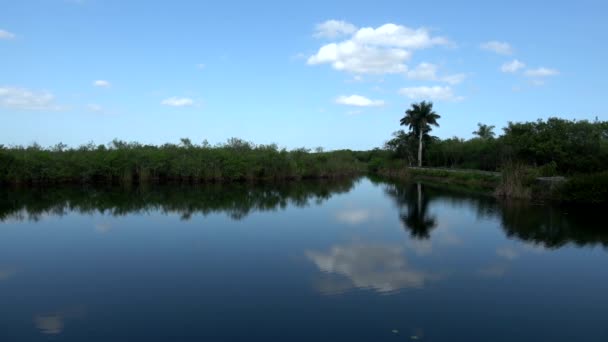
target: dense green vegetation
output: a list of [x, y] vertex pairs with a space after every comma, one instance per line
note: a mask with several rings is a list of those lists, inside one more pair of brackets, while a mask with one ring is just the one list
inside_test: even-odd
[[[433, 167], [444, 167], [500, 171], [506, 162], [519, 162], [527, 166], [538, 168], [545, 177], [556, 174], [569, 175], [581, 173], [601, 172], [608, 169], [608, 122], [604, 121], [591, 122], [584, 120], [579, 121], [554, 118], [520, 123], [509, 122], [502, 135], [494, 138], [493, 127], [480, 124], [475, 137], [467, 140], [455, 137], [443, 140], [429, 135], [422, 138], [425, 147], [423, 155], [423, 165]], [[390, 158], [404, 160], [409, 165], [414, 165], [414, 154], [418, 149], [418, 141], [414, 132], [397, 131], [389, 141], [385, 144], [385, 148], [393, 152]]]
[[[325, 152], [319, 148], [313, 151], [304, 148], [292, 150], [280, 149], [275, 145], [257, 145], [234, 137], [223, 144], [210, 146], [206, 141], [198, 145], [185, 138], [179, 144], [145, 145], [115, 140], [107, 145], [88, 144], [73, 149], [61, 143], [47, 149], [35, 144], [28, 146], [0, 146], [0, 183], [25, 184], [69, 183], [111, 183], [186, 182], [276, 180], [347, 177], [365, 173], [436, 180], [491, 192], [498, 196], [523, 198], [540, 197], [576, 202], [608, 202], [608, 122], [552, 118], [530, 122], [509, 122], [498, 137], [492, 126], [479, 123], [473, 138], [467, 140], [458, 138], [441, 139], [431, 135], [432, 127], [437, 126], [440, 115], [434, 111], [432, 102], [424, 102], [412, 104], [399, 123], [408, 127], [409, 131], [399, 130], [385, 143], [384, 148], [367, 151], [344, 150]], [[565, 176], [569, 179], [561, 186], [548, 192], [538, 186], [537, 177]], [[436, 168], [432, 170], [415, 169], [413, 165]], [[500, 172], [501, 176], [480, 172], [474, 170]], [[456, 173], [447, 170], [466, 169], [472, 171]]]
[[365, 165], [357, 159], [351, 151], [314, 152], [304, 149], [288, 150], [280, 149], [275, 145], [257, 145], [234, 138], [223, 144], [211, 147], [207, 142], [197, 146], [188, 139], [183, 139], [179, 145], [169, 144], [158, 146], [114, 141], [108, 145], [85, 145], [78, 148], [67, 148], [62, 143], [50, 148], [43, 148], [37, 145], [25, 147], [17, 146], [8, 148], [0, 146], [0, 182], [17, 183], [40, 183], [89, 182], [126, 183], [176, 181], [186, 182], [325, 178], [355, 175], [365, 171]]

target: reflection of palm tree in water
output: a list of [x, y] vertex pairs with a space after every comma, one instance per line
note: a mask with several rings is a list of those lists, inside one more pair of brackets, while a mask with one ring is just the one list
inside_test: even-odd
[[428, 211], [429, 198], [423, 194], [423, 187], [421, 183], [417, 183], [402, 187], [395, 185], [391, 185], [385, 192], [395, 199], [401, 211], [400, 218], [406, 230], [409, 230], [411, 237], [419, 239], [426, 239], [430, 238], [430, 231], [437, 226], [437, 219], [433, 216], [429, 216]]

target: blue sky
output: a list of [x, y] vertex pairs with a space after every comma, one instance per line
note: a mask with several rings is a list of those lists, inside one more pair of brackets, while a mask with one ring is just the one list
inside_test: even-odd
[[233, 137], [290, 148], [307, 147], [366, 149], [382, 145], [398, 127], [404, 111], [413, 101], [431, 100], [442, 117], [434, 134], [443, 138], [454, 136], [469, 137], [479, 121], [502, 128], [509, 121], [520, 121], [557, 116], [572, 119], [608, 119], [608, 112], [605, 100], [608, 52], [606, 42], [608, 4], [604, 1], [303, 1], [227, 1], [21, 0], [0, 2], [0, 144], [56, 144], [108, 143], [114, 138], [145, 143], [178, 142], [180, 137], [188, 137], [194, 142], [218, 143]]

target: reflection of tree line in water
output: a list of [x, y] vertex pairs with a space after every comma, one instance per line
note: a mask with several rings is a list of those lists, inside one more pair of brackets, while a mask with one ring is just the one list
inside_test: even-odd
[[400, 218], [405, 228], [413, 238], [422, 239], [430, 238], [431, 232], [437, 225], [437, 219], [429, 210], [433, 201], [447, 201], [456, 206], [461, 206], [465, 205], [475, 209], [479, 218], [495, 218], [499, 220], [503, 229], [508, 237], [515, 238], [541, 245], [548, 248], [558, 248], [571, 242], [579, 246], [599, 244], [608, 247], [608, 232], [603, 225], [603, 221], [599, 207], [539, 205], [534, 205], [528, 202], [516, 201], [510, 201], [500, 202], [491, 197], [465, 193], [425, 184], [415, 183], [406, 184], [381, 182], [385, 187], [385, 193], [395, 201], [400, 210]]
[[0, 194], [0, 221], [11, 219], [21, 219], [38, 220], [43, 214], [64, 215], [71, 211], [88, 214], [98, 213], [107, 213], [116, 216], [153, 211], [159, 211], [163, 213], [179, 213], [183, 219], [188, 219], [194, 214], [201, 214], [205, 215], [218, 212], [223, 212], [233, 219], [241, 219], [255, 211], [272, 211], [285, 208], [289, 205], [300, 207], [308, 206], [312, 203], [320, 203], [328, 199], [334, 194], [345, 193], [353, 189], [356, 179], [342, 179], [340, 180], [310, 180], [295, 182], [282, 182], [271, 185], [238, 183], [220, 184], [160, 186], [108, 187], [99, 188], [91, 187], [69, 187], [19, 190], [15, 189], [3, 190]]
[[[192, 186], [112, 187], [107, 188], [83, 187], [68, 187], [40, 189], [5, 189], [0, 194], [0, 222], [9, 219], [23, 219], [38, 220], [43, 214], [64, 215], [71, 211], [82, 213], [108, 213], [115, 216], [153, 211], [180, 214], [184, 220], [195, 214], [225, 213], [233, 219], [240, 219], [255, 211], [273, 211], [292, 205], [300, 207], [323, 202], [335, 194], [350, 192], [356, 183], [355, 179], [336, 180], [288, 182], [271, 184], [211, 184]], [[384, 186], [385, 192], [395, 203], [399, 209], [399, 215], [404, 227], [414, 239], [429, 239], [432, 231], [438, 224], [438, 219], [431, 213], [432, 203], [438, 200], [447, 201], [456, 206], [467, 206], [475, 209], [479, 218], [498, 218], [507, 236], [537, 243], [550, 248], [556, 248], [571, 242], [581, 246], [599, 243], [608, 247], [608, 231], [604, 230], [598, 208], [590, 208], [542, 205], [538, 206], [520, 202], [499, 202], [490, 197], [479, 196], [424, 184], [389, 182], [372, 178], [372, 182]]]

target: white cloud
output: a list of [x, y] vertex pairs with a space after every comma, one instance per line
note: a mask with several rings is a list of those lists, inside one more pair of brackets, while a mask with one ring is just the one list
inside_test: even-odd
[[190, 98], [171, 97], [162, 101], [161, 104], [169, 106], [178, 107], [183, 107], [190, 106], [194, 105], [194, 101]]
[[206, 68], [206, 65], [203, 63], [198, 63], [197, 65], [196, 63], [196, 68], [200, 70], [202, 70]]
[[529, 77], [545, 77], [559, 75], [559, 71], [554, 69], [551, 69], [543, 67], [538, 67], [540, 68], [533, 69], [529, 69], [525, 71], [525, 75]]
[[525, 67], [525, 63], [522, 62], [516, 59], [513, 60], [513, 61], [505, 63], [501, 66], [501, 71], [507, 73], [514, 73], [521, 69]]
[[436, 74], [438, 69], [436, 65], [429, 63], [423, 62], [418, 65], [413, 69], [407, 72], [407, 77], [414, 80], [426, 80], [424, 81], [432, 80], [436, 80], [437, 78]]
[[109, 81], [103, 80], [96, 80], [93, 82], [93, 86], [107, 88], [111, 86], [111, 83]]
[[511, 55], [513, 52], [513, 50], [509, 43], [505, 42], [494, 41], [491, 41], [481, 44], [482, 49], [494, 52], [498, 54], [507, 55]]
[[366, 107], [383, 106], [385, 101], [379, 100], [374, 100], [358, 95], [351, 95], [349, 96], [340, 96], [336, 99], [336, 103], [344, 105], [360, 107]]
[[321, 38], [336, 38], [341, 36], [348, 35], [353, 33], [357, 30], [356, 26], [350, 23], [344, 21], [334, 20], [329, 20], [322, 23], [316, 25], [315, 30], [314, 37]]
[[377, 74], [400, 73], [407, 71], [407, 66], [403, 63], [411, 57], [411, 52], [402, 49], [390, 48], [381, 48], [373, 46], [368, 46], [349, 40], [339, 43], [334, 43], [328, 44], [320, 48], [316, 54], [308, 58], [308, 64], [313, 65], [329, 63], [335, 70], [366, 74]]
[[466, 74], [461, 73], [439, 77], [437, 75], [438, 68], [435, 64], [424, 62], [418, 65], [413, 69], [408, 71], [406, 75], [409, 79], [424, 81], [439, 81], [454, 85], [461, 83], [466, 78]]
[[392, 24], [386, 24], [376, 28], [369, 27], [358, 29], [348, 40], [327, 44], [321, 47], [316, 54], [309, 57], [307, 61], [308, 65], [331, 64], [333, 68], [337, 70], [363, 74], [384, 74], [405, 73], [408, 69], [405, 63], [412, 55], [411, 50], [427, 48], [437, 45], [446, 45], [450, 42], [442, 37], [433, 37], [426, 28], [412, 29], [404, 26]]
[[0, 87], [0, 106], [8, 108], [28, 110], [60, 110], [59, 106], [55, 104], [53, 94], [45, 91], [35, 92], [28, 89], [16, 87]]
[[420, 86], [418, 87], [409, 87], [401, 88], [399, 91], [400, 94], [414, 100], [422, 99], [423, 100], [457, 101], [463, 100], [463, 97], [454, 95], [452, 88], [448, 86], [443, 87], [441, 86], [434, 86], [430, 87], [424, 86]]
[[9, 39], [13, 39], [17, 36], [13, 33], [5, 30], [0, 29], [0, 39], [11, 40]]
[[419, 49], [428, 48], [437, 45], [446, 45], [450, 43], [446, 38], [440, 37], [432, 37], [429, 31], [424, 28], [413, 29], [404, 26], [388, 23], [376, 28], [366, 27], [358, 30], [353, 37], [353, 40], [362, 44], [378, 46], [389, 46], [410, 49]]
[[88, 104], [87, 107], [88, 110], [93, 112], [97, 112], [98, 113], [103, 111], [103, 107], [101, 105], [97, 104]]
[[445, 76], [439, 79], [442, 81], [452, 85], [454, 85], [462, 83], [465, 79], [467, 75], [463, 73], [458, 73], [460, 74], [454, 74]]

